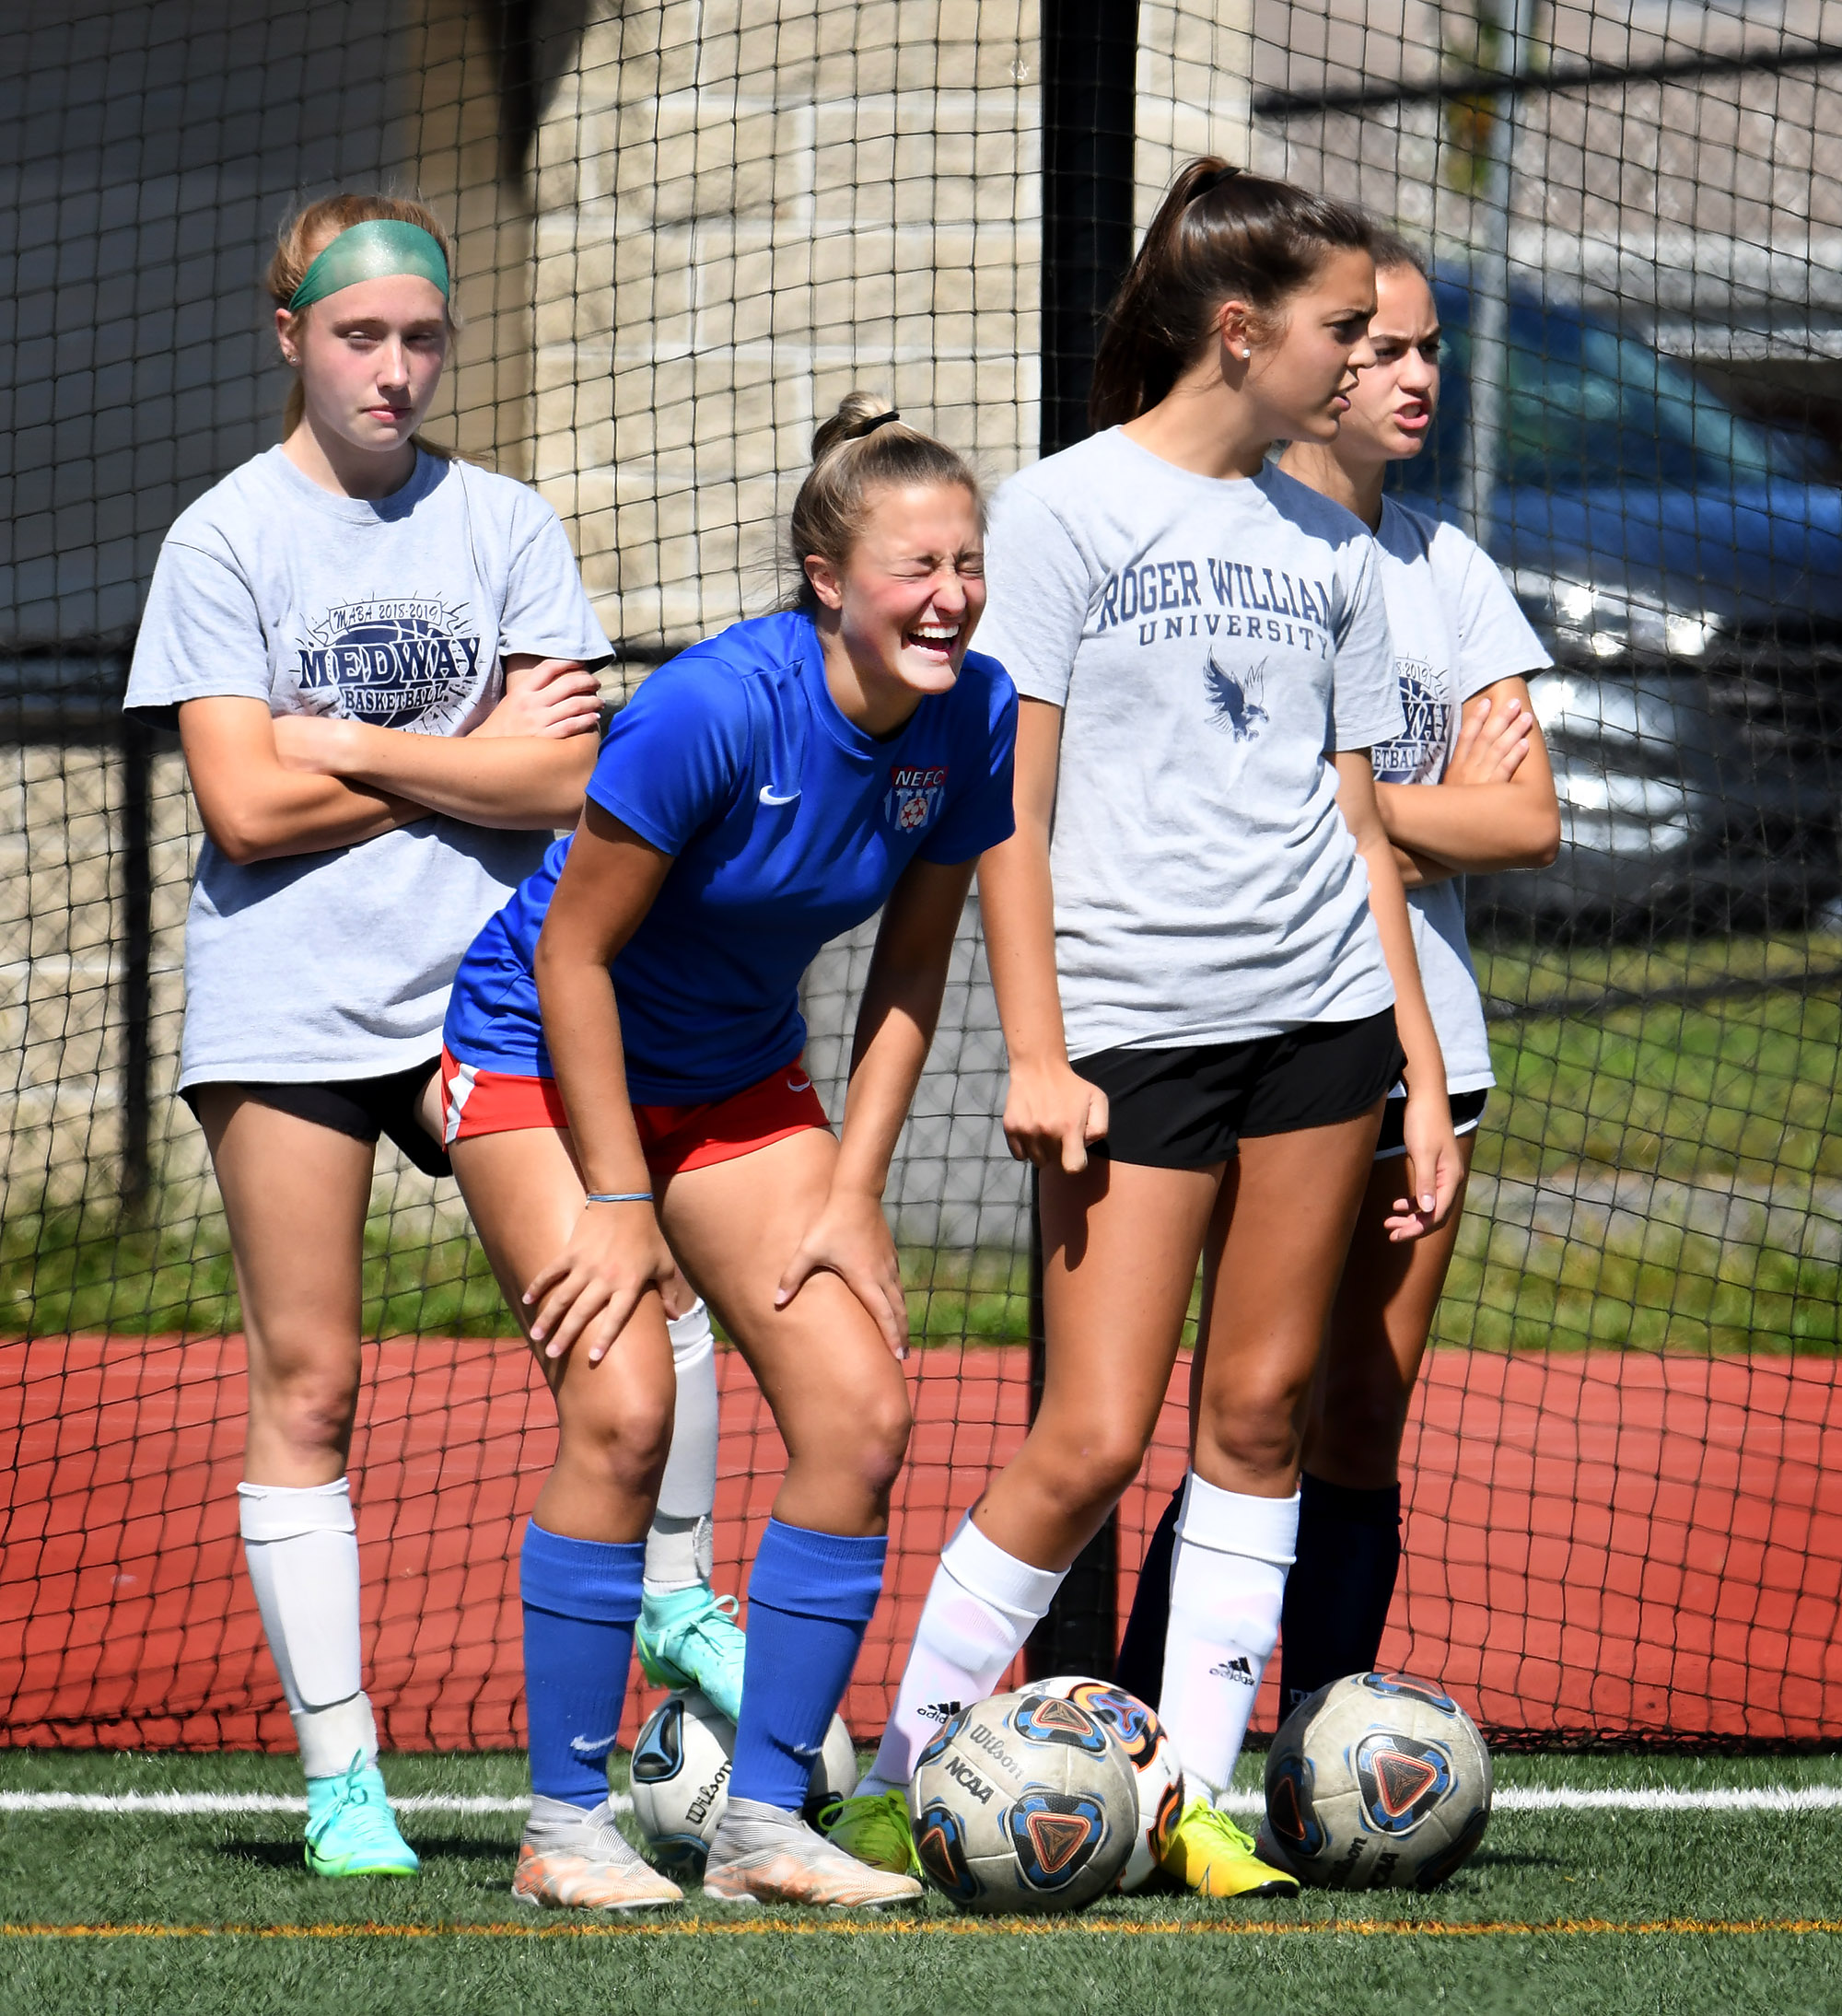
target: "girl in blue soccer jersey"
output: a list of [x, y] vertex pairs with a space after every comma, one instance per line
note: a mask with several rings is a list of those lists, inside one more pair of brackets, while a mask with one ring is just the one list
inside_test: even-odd
[[[186, 929], [186, 1005], [180, 1088], [204, 1125], [228, 1220], [249, 1354], [250, 1424], [239, 1515], [247, 1562], [308, 1774], [307, 1866], [326, 1877], [414, 1871], [384, 1796], [372, 1710], [362, 1685], [359, 1556], [346, 1467], [358, 1389], [362, 1240], [380, 1134], [426, 1173], [446, 1173], [435, 1087], [449, 983], [470, 938], [577, 812], [594, 753], [600, 694], [588, 665], [609, 653], [559, 520], [534, 491], [429, 450], [415, 432], [436, 394], [452, 334], [449, 245], [434, 216], [415, 203], [348, 193], [311, 204], [286, 225], [268, 278], [281, 354], [296, 373], [281, 444], [239, 468], [182, 513], [162, 545], [137, 643], [126, 705], [145, 719], [178, 728], [205, 832]], [[685, 1612], [700, 1611], [705, 1664], [738, 1668], [737, 1635], [684, 1558], [715, 1496], [716, 1402], [708, 1321], [693, 1308], [674, 1326], [687, 1388], [670, 1507], [648, 1538], [647, 1570], [661, 1635], [682, 1645]]]
[[[1463, 874], [1545, 866], [1559, 845], [1556, 789], [1525, 678], [1551, 662], [1493, 561], [1460, 530], [1382, 494], [1387, 470], [1420, 453], [1438, 414], [1440, 338], [1437, 306], [1423, 267], [1404, 240], [1383, 234], [1376, 241], [1378, 309], [1369, 333], [1377, 362], [1362, 370], [1334, 442], [1291, 444], [1281, 468], [1351, 511], [1375, 533], [1407, 734], [1373, 749], [1377, 802], [1405, 885], [1420, 965], [1446, 1065], [1451, 1108], [1465, 1171], [1494, 1074], [1464, 928]], [[1404, 1093], [1391, 1095], [1329, 1327], [1304, 1441], [1296, 1558], [1287, 1579], [1281, 1626], [1281, 1712], [1287, 1712], [1322, 1685], [1375, 1665], [1401, 1556], [1399, 1458], [1406, 1412], [1458, 1235], [1460, 1214], [1410, 1244], [1390, 1240], [1386, 1224], [1401, 1190]], [[1161, 1690], [1172, 1546], [1183, 1486], [1148, 1543], [1116, 1677], [1153, 1702]]]
[[[642, 1549], [672, 1421], [672, 1381], [662, 1308], [691, 1282], [717, 1312], [769, 1399], [789, 1464], [752, 1570], [744, 1687], [727, 1809], [704, 1878], [710, 1894], [818, 1904], [884, 1905], [918, 1893], [912, 1877], [866, 1868], [801, 1820], [810, 1776], [880, 1590], [891, 1486], [907, 1447], [906, 1310], [880, 1193], [938, 1016], [953, 938], [978, 855], [1010, 833], [1015, 693], [1001, 667], [967, 650], [984, 603], [982, 499], [965, 461], [860, 394], [819, 430], [790, 526], [797, 606], [712, 636], [652, 674], [608, 730], [579, 825], [480, 934], [458, 974], [446, 1030], [447, 1141], [484, 1247], [557, 1395], [558, 1460], [538, 1497], [520, 1556], [533, 1802], [513, 1887], [527, 1902], [619, 1909], [675, 1900], [678, 1889], [638, 1861], [613, 1824], [603, 1777], [625, 1696]], [[881, 909], [882, 918], [860, 1011], [841, 1137], [834, 1136], [803, 1065], [799, 982], [821, 946]]]
[[1173, 1555], [1163, 1711], [1192, 1794], [1162, 1850], [1166, 1870], [1212, 1896], [1296, 1891], [1220, 1809], [1277, 1625], [1299, 1517], [1300, 1432], [1338, 1277], [1368, 1181], [1388, 1091], [1405, 1075], [1406, 1195], [1389, 1229], [1407, 1241], [1443, 1222], [1460, 1177], [1441, 1054], [1421, 982], [1399, 870], [1376, 808], [1371, 752], [1405, 728], [1373, 540], [1352, 513], [1266, 462], [1277, 440], [1332, 442], [1363, 367], [1375, 300], [1370, 225], [1348, 207], [1203, 159], [1177, 176], [1111, 309], [1095, 364], [1092, 438], [1018, 473], [995, 500], [991, 538], [992, 622], [1020, 695], [1016, 834], [981, 866], [982, 912], [1011, 1075], [1004, 1124], [1012, 1152], [1038, 1165], [1044, 1255], [1045, 1381], [1032, 1432], [944, 1550], [874, 1768], [837, 1819], [836, 1836], [885, 1865], [912, 1854], [901, 1792], [940, 1716], [995, 1685], [1142, 1462], [1167, 1394], [1200, 1261], [1205, 1281], [1191, 1390], [1192, 1471]]

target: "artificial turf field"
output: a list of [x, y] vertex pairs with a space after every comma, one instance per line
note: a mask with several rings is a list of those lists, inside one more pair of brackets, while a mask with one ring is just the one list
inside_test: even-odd
[[292, 1757], [10, 1754], [0, 1766], [0, 2010], [103, 2016], [427, 2010], [654, 2012], [1321, 2012], [1330, 2016], [1425, 2008], [1568, 2012], [1842, 2010], [1842, 1803], [1783, 1812], [1696, 1806], [1529, 1811], [1513, 1802], [1532, 1793], [1743, 1794], [1768, 1788], [1842, 1800], [1842, 1759], [1499, 1758], [1500, 1807], [1475, 1859], [1437, 1895], [1306, 1894], [1300, 1903], [1218, 1905], [1164, 1896], [1111, 1900], [1078, 1919], [967, 1920], [934, 1896], [899, 1924], [859, 1914], [752, 1913], [700, 1900], [638, 1923], [520, 1912], [507, 1893], [523, 1769], [519, 1756], [414, 1755], [386, 1760], [393, 1792], [484, 1802], [485, 1811], [412, 1810], [404, 1827], [426, 1861], [418, 1882], [325, 1884], [300, 1870], [297, 1819], [286, 1812], [7, 1811], [22, 1794], [298, 1795]]

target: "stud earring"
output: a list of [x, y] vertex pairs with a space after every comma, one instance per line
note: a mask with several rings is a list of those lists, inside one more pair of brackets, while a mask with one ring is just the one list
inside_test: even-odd
[[1251, 348], [1243, 348], [1241, 354], [1242, 361], [1251, 361]]

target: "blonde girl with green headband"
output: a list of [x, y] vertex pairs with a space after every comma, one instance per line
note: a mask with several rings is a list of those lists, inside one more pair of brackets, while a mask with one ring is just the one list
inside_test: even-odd
[[[308, 1775], [307, 1866], [323, 1876], [414, 1873], [377, 1768], [378, 1733], [363, 1685], [358, 1552], [346, 1465], [359, 1386], [362, 1238], [380, 1134], [426, 1173], [449, 1173], [438, 1115], [438, 1063], [450, 982], [466, 946], [577, 815], [598, 744], [599, 689], [589, 667], [610, 657], [558, 518], [532, 489], [433, 451], [418, 439], [455, 336], [449, 243], [435, 216], [412, 201], [345, 193], [310, 204], [285, 225], [267, 278], [281, 355], [295, 375], [281, 443], [234, 471], [181, 515], [163, 543], [139, 635], [125, 705], [146, 722], [178, 728], [204, 831], [187, 922], [185, 1015], [180, 1089], [204, 1127], [229, 1225], [249, 1351], [249, 1428], [239, 1516], [250, 1572]], [[708, 1321], [695, 1309], [681, 1323], [708, 1358]], [[714, 1372], [705, 1437], [714, 1497]]]

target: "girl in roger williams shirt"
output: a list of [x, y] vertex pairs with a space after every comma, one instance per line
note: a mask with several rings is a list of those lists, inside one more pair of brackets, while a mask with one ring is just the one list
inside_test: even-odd
[[941, 1719], [988, 1694], [1144, 1459], [1173, 1370], [1199, 1259], [1205, 1286], [1191, 1383], [1193, 1462], [1174, 1549], [1162, 1712], [1193, 1797], [1160, 1847], [1166, 1870], [1210, 1895], [1276, 1894], [1296, 1888], [1212, 1802], [1228, 1785], [1278, 1619], [1299, 1517], [1300, 1433], [1335, 1286], [1369, 1180], [1386, 1095], [1405, 1072], [1405, 1182], [1388, 1229], [1406, 1241], [1445, 1221], [1460, 1174], [1442, 1060], [1422, 986], [1399, 868], [1377, 809], [1371, 753], [1405, 730], [1374, 540], [1351, 512], [1265, 461], [1276, 441], [1332, 442], [1362, 368], [1376, 292], [1370, 222], [1349, 208], [1204, 158], [1178, 175], [1110, 311], [1093, 377], [1093, 437], [1011, 478], [993, 505], [988, 629], [1020, 691], [1016, 834], [981, 865], [981, 907], [1011, 1072], [1004, 1125], [1013, 1153], [1038, 1165], [1045, 1270], [1046, 1379], [1039, 1412], [1020, 1451], [989, 1485], [943, 1553], [879, 1758], [837, 1826], [859, 1855], [910, 1853], [899, 1791]]
[[[1362, 370], [1334, 442], [1291, 444], [1280, 467], [1354, 512], [1376, 535], [1406, 732], [1373, 750], [1377, 803], [1405, 886], [1421, 971], [1447, 1068], [1451, 1113], [1465, 1174], [1493, 1078], [1482, 1004], [1465, 938], [1463, 875], [1542, 867], [1554, 860], [1561, 833], [1554, 782], [1525, 679], [1551, 663], [1493, 560], [1459, 529], [1382, 493], [1388, 470], [1421, 453], [1438, 411], [1440, 335], [1436, 300], [1420, 259], [1405, 240], [1385, 232], [1375, 239], [1378, 310], [1369, 333], [1377, 361]], [[1288, 1713], [1322, 1685], [1376, 1666], [1401, 1559], [1399, 1458], [1406, 1414], [1459, 1231], [1460, 1211], [1414, 1243], [1392, 1241], [1385, 1226], [1400, 1185], [1405, 1098], [1399, 1087], [1388, 1101], [1374, 1163], [1338, 1290], [1305, 1432], [1297, 1556], [1287, 1580], [1281, 1628], [1280, 1713]], [[1116, 1674], [1122, 1685], [1152, 1701], [1160, 1693], [1172, 1550], [1183, 1492], [1181, 1485], [1148, 1544]], [[1286, 1843], [1265, 1834], [1261, 1854], [1284, 1857]]]

